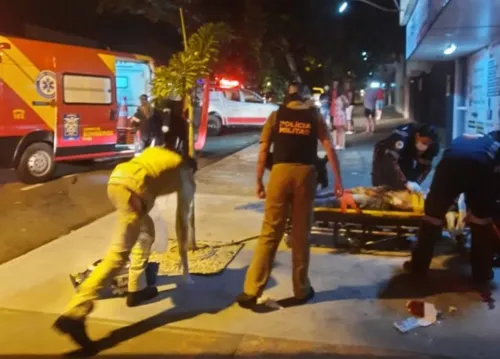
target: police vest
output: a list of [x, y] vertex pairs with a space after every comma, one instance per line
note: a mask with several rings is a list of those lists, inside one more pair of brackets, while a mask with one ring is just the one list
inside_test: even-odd
[[317, 150], [318, 132], [315, 109], [292, 109], [285, 107], [281, 107], [277, 112], [275, 125], [273, 133], [273, 158], [274, 164], [283, 163], [296, 163], [310, 165], [315, 164], [317, 157]]

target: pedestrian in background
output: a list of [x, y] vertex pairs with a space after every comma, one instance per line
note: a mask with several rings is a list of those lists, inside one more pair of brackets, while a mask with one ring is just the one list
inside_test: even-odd
[[337, 94], [338, 88], [338, 81], [334, 80], [332, 84], [330, 100], [330, 117], [331, 129], [333, 130], [335, 129], [334, 122], [336, 103]]
[[338, 84], [336, 92], [337, 96], [335, 100], [334, 128], [335, 134], [334, 138], [335, 146], [335, 150], [345, 150], [345, 138], [346, 134], [347, 116], [346, 110], [349, 105], [349, 101], [345, 93], [344, 87], [342, 84]]
[[375, 129], [375, 120], [376, 98], [376, 90], [368, 86], [364, 89], [364, 96], [363, 100], [365, 109], [364, 112], [366, 120], [366, 128], [365, 133], [373, 133]]
[[144, 94], [139, 97], [140, 103], [137, 110], [132, 119], [132, 123], [138, 128], [140, 137], [140, 148], [138, 152], [142, 152], [146, 148], [150, 146], [153, 138], [152, 129], [154, 113], [154, 109], [148, 99], [148, 95]]
[[348, 81], [347, 81], [344, 86], [345, 92], [345, 96], [347, 97], [348, 101], [348, 105], [346, 109], [346, 114], [347, 130], [346, 134], [353, 134], [354, 132], [353, 112], [354, 106], [354, 91], [352, 87], [352, 83]]
[[[247, 272], [244, 287], [244, 292], [238, 296], [237, 301], [240, 306], [249, 309], [257, 309], [257, 300], [262, 295], [270, 276], [276, 252], [284, 234], [288, 211], [291, 207], [292, 217], [292, 253], [294, 304], [304, 304], [314, 297], [315, 293], [310, 283], [308, 273], [310, 254], [309, 239], [316, 187], [317, 171], [315, 165], [317, 161], [317, 141], [321, 142], [325, 150], [335, 178], [335, 191], [337, 196], [342, 196], [343, 190], [338, 161], [330, 134], [317, 108], [307, 105], [296, 87], [287, 94], [288, 103], [270, 115], [263, 128], [261, 136], [257, 168], [257, 183], [256, 190], [258, 198], [265, 199], [264, 218], [261, 231], [252, 260]], [[273, 145], [273, 163], [267, 189], [264, 188], [263, 179], [269, 148]]]
[[384, 91], [382, 88], [378, 88], [376, 92], [376, 121], [380, 121], [382, 116], [383, 110], [385, 103], [384, 95]]

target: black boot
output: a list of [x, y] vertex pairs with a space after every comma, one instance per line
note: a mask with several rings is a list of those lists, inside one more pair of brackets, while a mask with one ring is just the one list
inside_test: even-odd
[[53, 328], [59, 332], [67, 335], [78, 345], [87, 351], [96, 351], [95, 344], [87, 335], [86, 330], [85, 319], [76, 319], [63, 315], [58, 318], [53, 325]]
[[150, 286], [140, 291], [134, 292], [130, 292], [127, 294], [126, 303], [128, 307], [133, 307], [141, 305], [142, 303], [154, 298], [158, 295], [158, 289], [154, 286]]
[[410, 262], [404, 262], [403, 269], [407, 272], [418, 277], [424, 277], [427, 275], [432, 259], [435, 245], [441, 237], [442, 229], [441, 227], [430, 224], [429, 222], [423, 221], [418, 232], [417, 241], [416, 245], [412, 252], [412, 257]]
[[236, 302], [240, 305], [239, 306], [246, 309], [252, 309], [256, 307], [257, 305], [257, 296], [255, 296], [249, 295], [245, 293], [242, 293], [237, 296]]

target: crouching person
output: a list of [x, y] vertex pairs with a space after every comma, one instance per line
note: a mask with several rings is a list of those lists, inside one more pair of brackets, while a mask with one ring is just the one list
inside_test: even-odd
[[[194, 173], [195, 163], [192, 159], [184, 159], [175, 152], [159, 147], [146, 148], [139, 156], [128, 162], [118, 165], [111, 174], [108, 184], [108, 196], [117, 211], [117, 222], [114, 230], [110, 247], [103, 260], [84, 282], [78, 288], [77, 292], [72, 298], [63, 315], [58, 318], [53, 327], [60, 332], [69, 335], [76, 343], [85, 348], [92, 349], [92, 342], [86, 334], [85, 319], [92, 310], [99, 291], [111, 280], [130, 259], [128, 290], [126, 304], [130, 307], [137, 306], [155, 297], [159, 293], [156, 287], [147, 285], [145, 272], [154, 238], [154, 223], [148, 214], [154, 205], [155, 200], [160, 194], [177, 193], [176, 233], [180, 244], [187, 245], [187, 232], [190, 207], [195, 191]], [[138, 235], [144, 230], [148, 235]], [[182, 263], [185, 269], [187, 263]]]
[[445, 150], [442, 159], [437, 167], [431, 184], [430, 191], [425, 201], [425, 215], [420, 228], [416, 246], [412, 253], [411, 261], [404, 263], [405, 270], [417, 276], [425, 276], [429, 270], [436, 242], [440, 239], [445, 215], [458, 196], [464, 193], [469, 213], [466, 219], [471, 229], [471, 240], [470, 261], [473, 279], [479, 283], [484, 283], [493, 279], [493, 259], [496, 234], [492, 219], [494, 212], [495, 198], [493, 194], [497, 185], [495, 173], [500, 163], [500, 143], [490, 136], [477, 136], [465, 135], [453, 140], [449, 148]]

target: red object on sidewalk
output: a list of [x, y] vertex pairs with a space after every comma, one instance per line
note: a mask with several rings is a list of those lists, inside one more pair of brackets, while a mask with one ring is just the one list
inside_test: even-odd
[[415, 316], [420, 318], [424, 317], [424, 301], [418, 300], [411, 300], [406, 303], [406, 305], [408, 312]]

